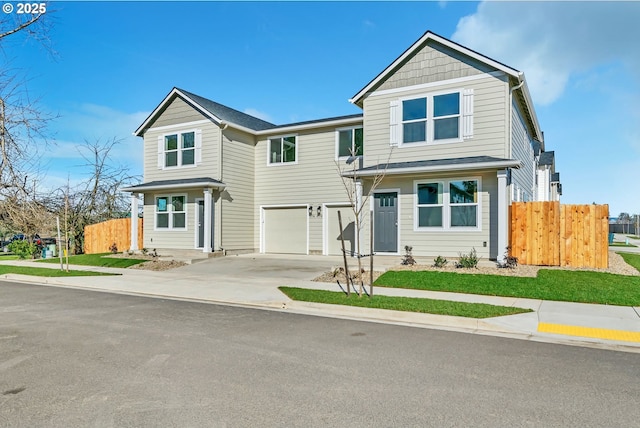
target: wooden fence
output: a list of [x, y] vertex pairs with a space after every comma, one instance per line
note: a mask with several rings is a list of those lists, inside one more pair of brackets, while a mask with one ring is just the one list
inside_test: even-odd
[[558, 202], [527, 202], [525, 203], [513, 203], [510, 208], [510, 239], [511, 255], [518, 258], [518, 263], [530, 265], [562, 266], [598, 268], [608, 268], [608, 205], [562, 205]]
[[[130, 249], [131, 243], [131, 218], [124, 218], [120, 219], [115, 219], [84, 227], [84, 253], [91, 254], [109, 252], [111, 246], [115, 243], [119, 252]], [[143, 220], [138, 218], [138, 240], [139, 246], [143, 241]]]

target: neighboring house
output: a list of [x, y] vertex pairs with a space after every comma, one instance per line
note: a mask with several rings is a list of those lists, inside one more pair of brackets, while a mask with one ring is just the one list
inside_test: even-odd
[[[560, 193], [552, 152], [546, 152], [542, 135], [523, 73], [428, 31], [398, 58], [350, 99], [364, 113], [282, 125], [275, 125], [175, 87], [134, 133], [144, 139], [144, 183], [122, 190], [132, 192], [132, 211], [138, 212], [138, 193], [144, 196], [144, 247], [160, 249], [200, 249], [204, 251], [283, 253], [341, 255], [337, 210], [341, 211], [349, 252], [355, 252], [353, 215], [342, 179], [356, 179], [359, 198], [368, 194], [375, 175], [384, 174], [384, 178], [369, 200], [374, 219], [374, 250], [376, 254], [402, 255], [405, 244], [413, 247], [414, 255], [454, 257], [475, 248], [481, 258], [500, 258], [508, 244], [508, 206], [512, 201], [549, 200]], [[364, 226], [361, 253], [369, 253], [368, 226]], [[355, 174], [347, 162], [355, 151]]]

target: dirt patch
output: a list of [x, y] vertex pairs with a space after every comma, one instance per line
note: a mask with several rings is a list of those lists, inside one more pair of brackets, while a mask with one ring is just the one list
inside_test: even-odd
[[[407, 266], [399, 264], [388, 269], [389, 270], [431, 271], [452, 272], [462, 274], [483, 274], [528, 277], [536, 277], [539, 270], [544, 269], [575, 270], [602, 272], [621, 275], [640, 276], [640, 272], [626, 263], [620, 255], [614, 252], [609, 252], [609, 267], [606, 269], [596, 269], [580, 268], [519, 265], [514, 268], [499, 268], [496, 266], [481, 266], [473, 269], [455, 268], [455, 261], [450, 261], [444, 268], [437, 268], [432, 265], [417, 264]], [[328, 282], [333, 283], [337, 280], [345, 284], [344, 268], [339, 268], [332, 272], [327, 272], [313, 280], [317, 282]], [[369, 275], [367, 271], [363, 272], [365, 285], [369, 283]], [[383, 272], [374, 271], [374, 282]], [[359, 276], [356, 269], [351, 275], [356, 277], [359, 283]]]
[[185, 266], [187, 263], [181, 261], [173, 260], [160, 259], [147, 254], [148, 255], [140, 254], [134, 254], [130, 255], [128, 254], [119, 253], [110, 255], [106, 256], [106, 257], [135, 259], [140, 260], [148, 260], [145, 262], [131, 266], [127, 269], [149, 270], [154, 271], [163, 271], [183, 266]]

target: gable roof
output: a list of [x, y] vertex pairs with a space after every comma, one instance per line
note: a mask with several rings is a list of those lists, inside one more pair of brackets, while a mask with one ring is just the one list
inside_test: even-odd
[[505, 73], [506, 74], [516, 80], [517, 84], [515, 87], [521, 91], [524, 103], [530, 119], [535, 139], [542, 142], [543, 138], [525, 78], [524, 73], [495, 60], [434, 33], [428, 30], [413, 44], [372, 80], [353, 96], [349, 101], [354, 104], [362, 107], [362, 101], [369, 93], [377, 88], [402, 66], [407, 60], [415, 55], [427, 42], [432, 41], [440, 44], [463, 55], [473, 59]]
[[133, 135], [141, 136], [150, 126], [154, 121], [176, 97], [180, 97], [185, 102], [215, 123], [219, 125], [223, 122], [229, 122], [254, 131], [264, 130], [275, 127], [276, 125], [247, 114], [178, 88], [174, 87], [164, 99], [135, 131]]

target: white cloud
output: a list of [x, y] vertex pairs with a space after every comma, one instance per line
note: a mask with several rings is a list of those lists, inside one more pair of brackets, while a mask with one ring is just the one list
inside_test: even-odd
[[637, 53], [637, 42], [640, 38], [640, 3], [632, 2], [496, 2], [490, 1], [479, 4], [476, 13], [462, 18], [458, 23], [453, 40], [525, 72], [535, 101], [542, 105], [551, 104], [561, 96], [570, 78], [575, 74], [588, 72], [600, 65], [620, 62], [629, 67], [635, 79], [640, 80], [640, 57]]
[[269, 114], [265, 113], [253, 108], [245, 108], [244, 113], [272, 123], [273, 123], [273, 121]]

